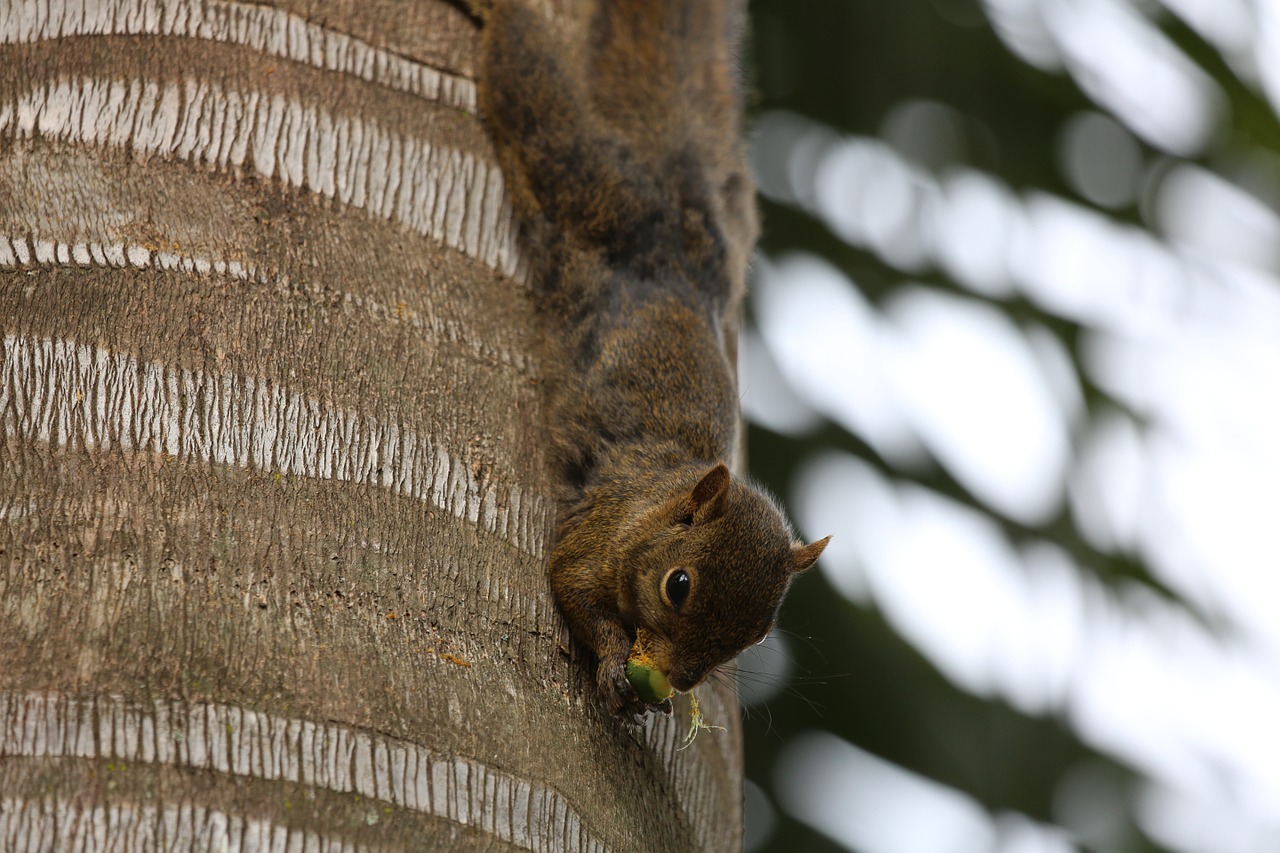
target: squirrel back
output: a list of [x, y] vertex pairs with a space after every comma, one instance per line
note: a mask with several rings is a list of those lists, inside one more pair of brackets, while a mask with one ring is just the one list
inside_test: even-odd
[[738, 438], [738, 399], [731, 345], [749, 257], [757, 232], [754, 191], [742, 148], [741, 97], [733, 77], [732, 49], [742, 24], [741, 4], [714, 0], [601, 0], [587, 23], [554, 25], [523, 2], [498, 2], [485, 11], [482, 104], [519, 213], [541, 254], [532, 275], [549, 350], [548, 425], [561, 475], [562, 507], [549, 568], [552, 585], [573, 633], [598, 657], [597, 683], [610, 709], [636, 717], [647, 710], [623, 674], [638, 627], [652, 640], [652, 657], [676, 690], [688, 690], [769, 631], [791, 578], [816, 560], [827, 540], [806, 546], [796, 543], [773, 500], [728, 472]]

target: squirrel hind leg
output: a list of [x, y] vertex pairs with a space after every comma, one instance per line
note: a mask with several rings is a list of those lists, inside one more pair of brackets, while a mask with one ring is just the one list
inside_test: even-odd
[[527, 217], [543, 216], [562, 232], [579, 234], [587, 243], [609, 246], [630, 234], [655, 208], [656, 182], [634, 145], [629, 144], [594, 110], [588, 74], [573, 72], [582, 59], [534, 10], [519, 2], [494, 5], [485, 18], [481, 95], [482, 107], [518, 212]]

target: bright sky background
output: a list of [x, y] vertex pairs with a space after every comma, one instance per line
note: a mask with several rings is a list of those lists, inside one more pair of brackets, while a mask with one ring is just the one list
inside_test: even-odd
[[[772, 112], [758, 122], [755, 151], [763, 193], [808, 212], [848, 244], [870, 250], [903, 277], [889, 301], [873, 307], [844, 274], [819, 257], [801, 254], [763, 259], [754, 286], [759, 328], [748, 330], [744, 404], [751, 419], [780, 432], [803, 436], [824, 416], [849, 429], [903, 473], [940, 465], [995, 517], [890, 476], [843, 452], [817, 455], [798, 473], [793, 498], [804, 535], [837, 534], [821, 563], [830, 582], [853, 601], [877, 608], [956, 685], [982, 697], [997, 697], [1030, 714], [1061, 716], [1086, 744], [1138, 770], [1146, 779], [1131, 806], [1145, 832], [1173, 850], [1200, 853], [1280, 850], [1280, 432], [1280, 219], [1250, 191], [1247, 165], [1280, 174], [1280, 163], [1206, 166], [1143, 154], [1138, 139], [1160, 152], [1192, 158], [1204, 151], [1227, 106], [1222, 91], [1147, 20], [1158, 5], [1118, 0], [985, 0], [986, 12], [1005, 45], [1034, 66], [1071, 75], [1101, 109], [1075, 116], [1061, 128], [1057, 157], [1076, 198], [1010, 190], [998, 177], [969, 169], [926, 170], [912, 149], [922, 139], [945, 140], [960, 116], [943, 104], [912, 101], [887, 118], [880, 138], [842, 136], [801, 116]], [[987, 813], [966, 795], [895, 767], [825, 733], [790, 743], [778, 770], [783, 809], [847, 846], [867, 853], [1072, 850], [1071, 835], [1016, 815]], [[1163, 6], [1202, 35], [1240, 77], [1280, 111], [1280, 7], [1271, 0], [1163, 0]], [[1082, 537], [1101, 552], [1133, 555], [1196, 609], [1201, 619], [1135, 585], [1105, 587], [1051, 542], [1010, 543], [997, 517], [1035, 527], [1065, 508]], [[1035, 323], [1015, 324], [998, 304], [1014, 296], [1082, 327], [1084, 370], [1115, 404], [1086, 408], [1072, 361], [1058, 338]], [[1093, 786], [1068, 779], [1054, 810], [1079, 839], [1106, 846], [1106, 804], [1087, 805]], [[1150, 229], [1121, 223], [1105, 211], [1137, 200]], [[935, 270], [971, 291], [966, 297], [915, 282]]]

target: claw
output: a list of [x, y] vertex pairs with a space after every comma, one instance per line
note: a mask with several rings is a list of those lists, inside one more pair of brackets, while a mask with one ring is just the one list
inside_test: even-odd
[[640, 698], [625, 675], [625, 657], [622, 661], [600, 662], [597, 678], [598, 687], [610, 712], [615, 715], [624, 717], [637, 726], [643, 724], [647, 712], [659, 708], [647, 704]]

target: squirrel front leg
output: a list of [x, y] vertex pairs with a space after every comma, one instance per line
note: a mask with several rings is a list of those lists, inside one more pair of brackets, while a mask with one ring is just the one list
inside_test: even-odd
[[670, 701], [657, 704], [646, 704], [638, 695], [626, 676], [626, 663], [631, 654], [634, 638], [618, 614], [617, 602], [600, 601], [601, 593], [618, 589], [616, 580], [605, 577], [609, 572], [597, 557], [576, 552], [571, 537], [567, 537], [552, 553], [550, 563], [550, 580], [564, 615], [576, 637], [589, 647], [597, 658], [596, 683], [610, 713], [624, 716], [639, 724], [647, 710], [671, 713]]

